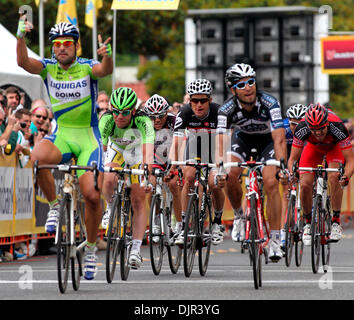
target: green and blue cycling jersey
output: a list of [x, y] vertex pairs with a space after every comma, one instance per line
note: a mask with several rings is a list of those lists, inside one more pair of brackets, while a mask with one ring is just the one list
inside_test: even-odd
[[[98, 127], [98, 117], [96, 109], [96, 102], [98, 90], [98, 82], [92, 71], [93, 66], [98, 63], [98, 61], [77, 57], [71, 66], [66, 70], [62, 69], [56, 59], [42, 59], [43, 69], [40, 74], [45, 83], [50, 100], [57, 125], [56, 129], [52, 135], [44, 138], [53, 142], [58, 148], [63, 156], [62, 163], [69, 161], [74, 155], [77, 159], [77, 165], [91, 165], [93, 161], [97, 162], [98, 167], [103, 171], [103, 151], [100, 133]], [[80, 175], [84, 172], [77, 172]]]

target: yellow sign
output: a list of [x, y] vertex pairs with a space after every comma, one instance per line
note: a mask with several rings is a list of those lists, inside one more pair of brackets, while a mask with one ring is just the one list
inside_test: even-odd
[[124, 10], [177, 10], [180, 1], [178, 0], [113, 0], [111, 9]]

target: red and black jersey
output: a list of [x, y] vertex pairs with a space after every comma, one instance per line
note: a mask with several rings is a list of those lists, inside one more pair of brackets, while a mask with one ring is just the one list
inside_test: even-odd
[[308, 127], [304, 119], [298, 124], [294, 132], [293, 147], [298, 148], [303, 148], [305, 143], [306, 142], [314, 145], [324, 150], [329, 150], [337, 144], [339, 145], [341, 150], [343, 150], [352, 148], [349, 133], [341, 119], [334, 113], [330, 109], [328, 115], [328, 119], [329, 125], [327, 134], [324, 140], [320, 142], [316, 138], [312, 133]]

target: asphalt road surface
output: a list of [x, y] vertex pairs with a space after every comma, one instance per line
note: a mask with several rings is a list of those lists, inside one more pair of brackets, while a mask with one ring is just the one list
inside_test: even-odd
[[[205, 276], [201, 277], [196, 263], [190, 278], [185, 277], [182, 265], [176, 275], [170, 272], [168, 265], [167, 256], [165, 256], [163, 268], [159, 276], [155, 276], [152, 272], [149, 259], [149, 251], [147, 245], [142, 248], [144, 263], [140, 270], [131, 270], [127, 281], [120, 280], [119, 267], [118, 265], [113, 283], [107, 284], [105, 276], [105, 251], [99, 251], [99, 271], [94, 281], [87, 281], [82, 279], [79, 291], [74, 291], [70, 282], [65, 294], [60, 294], [58, 290], [56, 268], [56, 256], [37, 256], [26, 260], [0, 264], [0, 300], [24, 299], [22, 300], [129, 300], [135, 314], [147, 312], [160, 312], [159, 317], [163, 319], [164, 308], [158, 309], [162, 300], [173, 302], [184, 301], [182, 306], [178, 304], [175, 308], [168, 311], [186, 315], [189, 312], [198, 311], [198, 309], [189, 309], [185, 306], [196, 300], [203, 301], [203, 305], [196, 305], [200, 312], [210, 312], [213, 305], [215, 314], [217, 310], [218, 301], [247, 300], [345, 300], [354, 298], [354, 229], [346, 229], [340, 242], [331, 246], [331, 253], [330, 266], [327, 273], [312, 274], [310, 255], [310, 248], [305, 248], [303, 260], [301, 267], [296, 267], [293, 260], [291, 267], [286, 267], [284, 259], [276, 263], [263, 264], [263, 286], [258, 290], [254, 290], [252, 272], [249, 262], [248, 254], [240, 254], [240, 244], [232, 242], [227, 236], [220, 246], [212, 246], [212, 250], [208, 270]], [[150, 309], [144, 310], [144, 300], [149, 300]], [[151, 309], [153, 305], [157, 309]]]

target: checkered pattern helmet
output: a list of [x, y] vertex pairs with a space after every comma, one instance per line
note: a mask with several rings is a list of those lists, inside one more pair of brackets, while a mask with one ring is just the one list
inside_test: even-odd
[[256, 72], [254, 70], [251, 66], [247, 64], [242, 63], [240, 64], [235, 64], [228, 68], [225, 74], [225, 81], [226, 85], [230, 88], [234, 86], [240, 79], [250, 77], [254, 77], [256, 76]]
[[170, 106], [169, 105], [165, 98], [157, 94], [155, 94], [149, 98], [146, 102], [144, 108], [145, 113], [149, 115], [157, 115], [166, 113]]
[[212, 86], [210, 81], [206, 79], [197, 79], [188, 84], [187, 91], [187, 92], [190, 96], [193, 95], [198, 94], [202, 94], [211, 95], [212, 91]]

